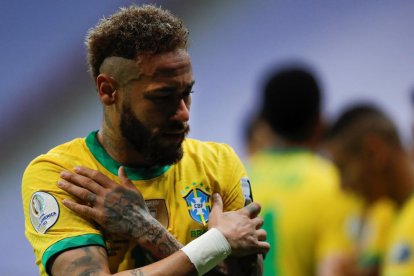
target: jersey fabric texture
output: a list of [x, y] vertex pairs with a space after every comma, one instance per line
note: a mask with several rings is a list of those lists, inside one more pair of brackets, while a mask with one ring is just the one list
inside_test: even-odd
[[[63, 170], [73, 171], [74, 167], [79, 165], [100, 171], [113, 180], [119, 183], [117, 173], [120, 165], [109, 156], [98, 141], [95, 130], [85, 138], [78, 138], [54, 148], [47, 153], [36, 158], [29, 164], [24, 173], [22, 183], [22, 193], [25, 218], [25, 235], [33, 247], [41, 275], [47, 275], [46, 268], [48, 261], [57, 254], [71, 248], [89, 245], [98, 245], [106, 247], [108, 253], [111, 272], [122, 271], [143, 265], [145, 258], [136, 245], [121, 238], [111, 237], [94, 224], [79, 217], [60, 203], [65, 198], [69, 198], [68, 194], [58, 188], [57, 183]], [[146, 169], [135, 169], [126, 167], [126, 173], [142, 194], [152, 215], [159, 221], [184, 245], [206, 232], [209, 213], [211, 209], [211, 195], [216, 192], [222, 196], [225, 210], [235, 210], [244, 206], [245, 201], [242, 189], [242, 182], [246, 182], [246, 175], [243, 165], [232, 149], [228, 145], [211, 142], [203, 142], [192, 139], [186, 139], [183, 143], [184, 157], [175, 165]]]
[[359, 241], [359, 253], [360, 251], [359, 265], [364, 268], [379, 267], [383, 264], [390, 233], [395, 217], [396, 208], [394, 202], [387, 198], [381, 198], [375, 202], [370, 206], [368, 206], [364, 216], [362, 229]]
[[[264, 275], [280, 276], [305, 276], [314, 275], [317, 270], [317, 264], [329, 251], [339, 251], [346, 247], [350, 249], [354, 241], [353, 237], [348, 235], [344, 226], [345, 216], [349, 210], [347, 206], [350, 202], [342, 195], [339, 185], [339, 179], [337, 170], [329, 161], [305, 149], [279, 149], [263, 151], [252, 157], [247, 167], [252, 184], [252, 189], [256, 199], [262, 206], [262, 214], [265, 220], [264, 227], [267, 231], [267, 238], [271, 245], [271, 249], [266, 256], [264, 264]], [[335, 207], [342, 204], [342, 211]]]
[[414, 230], [414, 196], [411, 197], [396, 214], [394, 223], [390, 232], [390, 236], [387, 248], [387, 252], [384, 263], [382, 275], [387, 276], [407, 276], [414, 275]]

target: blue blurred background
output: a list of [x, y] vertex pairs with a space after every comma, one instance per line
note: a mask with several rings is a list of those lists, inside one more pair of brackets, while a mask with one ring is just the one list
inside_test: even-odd
[[[307, 1], [303, 0], [269, 1], [189, 1], [172, 0], [152, 2], [169, 9], [182, 18], [190, 31], [190, 50], [196, 83], [191, 115], [192, 137], [229, 143], [244, 159], [243, 131], [246, 121], [254, 111], [260, 99], [261, 78], [272, 65], [293, 62], [305, 63], [315, 69], [321, 81], [325, 95], [324, 112], [329, 119], [335, 116], [344, 106], [359, 100], [370, 100], [384, 108], [398, 124], [406, 145], [411, 145], [411, 126], [413, 119], [410, 93], [414, 86], [414, 33], [413, 1]], [[0, 2], [0, 97], [0, 178], [1, 246], [0, 275], [38, 275], [32, 250], [24, 236], [24, 224], [20, 191], [22, 173], [30, 160], [54, 146], [75, 137], [82, 137], [100, 126], [101, 108], [86, 67], [84, 41], [85, 33], [101, 18], [130, 3], [144, 3], [139, 1], [112, 1], [92, 0], [84, 1], [21, 0]]]

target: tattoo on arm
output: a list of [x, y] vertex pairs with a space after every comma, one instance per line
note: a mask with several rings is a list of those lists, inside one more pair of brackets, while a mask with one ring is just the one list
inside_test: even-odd
[[133, 191], [126, 190], [120, 186], [106, 196], [104, 202], [107, 220], [105, 223], [108, 231], [114, 233], [119, 233], [131, 237], [139, 242], [142, 247], [147, 250], [157, 259], [168, 256], [182, 247], [168, 231], [154, 218], [150, 214], [146, 208], [145, 203], [141, 204], [142, 205], [136, 203], [144, 201]]
[[62, 273], [66, 275], [70, 275], [89, 276], [96, 275], [100, 272], [107, 271], [107, 259], [104, 248], [97, 246], [90, 246], [77, 249], [79, 256], [71, 261], [68, 261], [63, 267], [62, 271], [58, 271], [58, 275]]
[[139, 269], [135, 269], [131, 271], [131, 275], [134, 276], [145, 276], [145, 274]]

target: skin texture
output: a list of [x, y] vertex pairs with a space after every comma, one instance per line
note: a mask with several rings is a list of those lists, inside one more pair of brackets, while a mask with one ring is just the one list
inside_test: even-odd
[[[142, 55], [137, 59], [135, 69], [129, 71], [131, 75], [127, 77], [127, 81], [118, 80], [111, 76], [110, 71], [100, 74], [97, 79], [98, 92], [100, 99], [104, 106], [104, 116], [103, 125], [98, 134], [98, 140], [113, 159], [126, 166], [137, 167], [171, 164], [181, 159], [180, 151], [182, 142], [189, 130], [188, 124], [192, 87], [194, 83], [192, 75], [190, 57], [185, 50], [179, 49], [175, 51], [156, 55]], [[160, 156], [168, 156], [167, 160], [159, 160]], [[126, 66], [131, 67], [130, 61], [126, 60]], [[123, 58], [118, 62], [123, 64]]]

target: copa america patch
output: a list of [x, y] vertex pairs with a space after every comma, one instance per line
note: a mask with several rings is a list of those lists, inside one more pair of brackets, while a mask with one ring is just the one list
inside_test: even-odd
[[242, 179], [241, 177], [241, 182], [242, 190], [245, 202], [244, 203], [245, 206], [252, 202], [253, 202], [253, 198], [252, 194], [250, 181], [248, 177], [243, 177]]
[[56, 199], [53, 196], [46, 192], [35, 192], [32, 196], [30, 202], [30, 217], [31, 223], [37, 232], [43, 234], [55, 224], [59, 216], [59, 206]]

